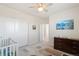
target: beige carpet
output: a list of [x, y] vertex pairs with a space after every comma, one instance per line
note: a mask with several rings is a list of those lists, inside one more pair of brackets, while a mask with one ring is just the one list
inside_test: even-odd
[[43, 48], [38, 51], [41, 53], [42, 53], [47, 56], [61, 56], [62, 53], [52, 48]]

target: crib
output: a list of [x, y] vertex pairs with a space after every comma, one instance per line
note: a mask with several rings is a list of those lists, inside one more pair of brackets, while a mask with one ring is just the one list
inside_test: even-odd
[[18, 44], [11, 39], [12, 38], [4, 39], [0, 38], [0, 56], [18, 56]]

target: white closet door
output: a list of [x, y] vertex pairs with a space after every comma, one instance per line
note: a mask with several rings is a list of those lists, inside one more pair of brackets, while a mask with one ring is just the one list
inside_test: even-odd
[[38, 24], [29, 24], [29, 44], [34, 44], [40, 42], [40, 25]]
[[4, 19], [0, 18], [0, 38], [4, 38], [4, 37], [6, 34], [5, 28], [6, 30], [5, 25], [6, 25], [4, 21]]
[[28, 42], [28, 24], [27, 24], [23, 22], [22, 22], [20, 23], [19, 24], [19, 28], [17, 33], [17, 37], [15, 37], [19, 39], [18, 40], [19, 46], [23, 46], [27, 44]]
[[9, 19], [11, 20], [7, 20], [6, 24], [6, 28], [7, 32], [6, 30], [8, 37], [9, 37], [13, 40], [17, 42], [19, 47], [26, 45], [28, 42], [27, 43], [28, 39], [28, 24], [26, 24], [26, 22], [18, 20], [19, 19], [11, 19], [13, 20]]

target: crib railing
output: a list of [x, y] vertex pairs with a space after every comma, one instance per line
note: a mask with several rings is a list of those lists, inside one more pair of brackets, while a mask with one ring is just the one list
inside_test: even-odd
[[1, 39], [0, 42], [0, 56], [17, 56], [18, 54], [18, 44], [9, 38], [10, 39]]

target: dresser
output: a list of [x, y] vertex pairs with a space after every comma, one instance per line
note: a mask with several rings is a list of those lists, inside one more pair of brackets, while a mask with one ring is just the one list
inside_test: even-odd
[[66, 38], [56, 37], [54, 37], [54, 49], [56, 49], [67, 53], [79, 56], [79, 40]]

